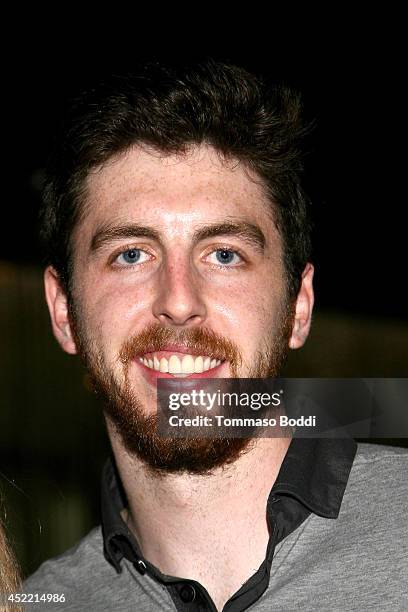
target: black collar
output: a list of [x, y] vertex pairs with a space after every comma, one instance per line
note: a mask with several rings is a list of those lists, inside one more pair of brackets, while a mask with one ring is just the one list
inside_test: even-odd
[[290, 445], [277, 478], [272, 488], [271, 494], [292, 496], [314, 513], [325, 518], [337, 518], [357, 448], [357, 444], [352, 438], [320, 439], [294, 438]]
[[[272, 506], [278, 501], [285, 502], [273, 507], [278, 529], [278, 542], [295, 529], [306, 517], [311, 512], [323, 517], [333, 519], [337, 518], [357, 448], [356, 442], [352, 438], [324, 439], [294, 438], [289, 447], [276, 480], [270, 492], [267, 509], [268, 518], [272, 512]], [[104, 467], [102, 477], [102, 526], [105, 558], [114, 565], [117, 571], [121, 571], [120, 562], [124, 556], [135, 564], [141, 563], [143, 568], [151, 565], [143, 559], [137, 542], [120, 515], [121, 510], [126, 507], [127, 502], [114, 461], [109, 458]], [[292, 512], [295, 504], [297, 512]]]

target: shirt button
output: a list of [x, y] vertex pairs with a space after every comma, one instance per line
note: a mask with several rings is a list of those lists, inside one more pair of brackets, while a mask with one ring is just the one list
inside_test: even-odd
[[145, 564], [140, 558], [135, 565], [136, 569], [143, 575], [146, 573], [146, 569], [147, 569]]
[[184, 584], [186, 585], [183, 585], [179, 592], [180, 597], [183, 602], [185, 603], [189, 603], [194, 601], [196, 594], [196, 592], [193, 586], [189, 584]]

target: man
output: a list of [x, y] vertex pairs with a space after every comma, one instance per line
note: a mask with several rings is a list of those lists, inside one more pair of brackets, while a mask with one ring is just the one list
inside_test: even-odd
[[155, 431], [157, 378], [261, 378], [279, 375], [288, 351], [303, 346], [310, 330], [313, 296], [307, 199], [301, 187], [300, 139], [304, 133], [298, 97], [285, 88], [268, 89], [261, 80], [236, 67], [209, 62], [177, 71], [150, 65], [131, 78], [118, 78], [82, 96], [73, 107], [48, 175], [42, 224], [50, 261], [45, 273], [46, 296], [55, 336], [65, 352], [81, 355], [102, 398], [114, 459], [104, 469], [102, 485], [102, 526], [92, 531], [76, 548], [42, 566], [24, 585], [27, 593], [55, 593], [65, 595], [53, 608], [71, 610], [296, 610], [355, 610], [381, 606], [391, 610], [405, 609], [407, 591], [396, 572], [406, 566], [407, 543], [401, 539], [402, 514], [406, 508], [405, 451], [360, 445], [350, 439], [326, 440], [279, 438], [163, 438]]

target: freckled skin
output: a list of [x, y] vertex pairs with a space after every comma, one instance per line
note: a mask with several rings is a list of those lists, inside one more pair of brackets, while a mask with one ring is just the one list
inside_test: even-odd
[[[88, 194], [85, 217], [74, 235], [75, 255], [74, 294], [87, 325], [87, 334], [103, 354], [104, 360], [121, 376], [116, 358], [124, 341], [150, 324], [159, 323], [179, 329], [188, 327], [205, 326], [236, 343], [244, 359], [239, 374], [244, 377], [249, 371], [255, 354], [263, 346], [265, 335], [276, 327], [284, 294], [284, 276], [281, 241], [271, 215], [270, 206], [259, 184], [251, 178], [242, 164], [223, 162], [212, 148], [202, 146], [194, 149], [186, 155], [163, 156], [148, 149], [134, 148], [92, 173], [88, 179]], [[238, 236], [208, 238], [197, 244], [192, 243], [193, 232], [201, 226], [230, 220], [250, 222], [259, 225], [266, 238], [264, 253]], [[160, 234], [161, 245], [149, 238], [124, 238], [105, 245], [96, 253], [90, 253], [89, 247], [93, 235], [102, 222], [120, 223], [137, 223], [154, 227]], [[139, 265], [115, 267], [110, 260], [112, 255], [132, 247], [148, 251], [150, 259]], [[240, 249], [246, 260], [240, 265], [216, 269], [214, 251], [218, 248]], [[144, 404], [149, 406], [153, 398], [152, 391], [136, 370], [132, 380], [134, 391]], [[221, 376], [230, 375], [228, 364], [224, 364]]]

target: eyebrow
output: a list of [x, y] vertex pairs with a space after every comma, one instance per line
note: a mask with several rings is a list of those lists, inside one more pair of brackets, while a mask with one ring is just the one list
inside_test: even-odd
[[230, 222], [215, 224], [203, 227], [195, 231], [193, 237], [193, 241], [197, 243], [203, 240], [221, 235], [233, 235], [241, 238], [250, 244], [251, 244], [263, 252], [266, 241], [264, 234], [258, 225], [244, 221], [238, 221], [236, 222]]
[[157, 231], [149, 227], [136, 224], [125, 224], [127, 225], [109, 226], [103, 226], [95, 232], [91, 240], [90, 251], [94, 252], [100, 249], [104, 244], [125, 238], [145, 237], [160, 242], [160, 236]]
[[[259, 250], [263, 252], [266, 241], [264, 234], [258, 225], [244, 221], [233, 222], [217, 223], [204, 226], [196, 230], [193, 235], [193, 243], [196, 244], [206, 239], [216, 237], [222, 235], [231, 235], [239, 237], [255, 247]], [[101, 226], [95, 233], [92, 238], [90, 248], [91, 253], [95, 252], [102, 248], [105, 244], [118, 240], [126, 238], [137, 238], [144, 237], [161, 243], [160, 233], [151, 227], [138, 224], [125, 224], [127, 225], [107, 226]]]

